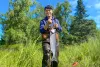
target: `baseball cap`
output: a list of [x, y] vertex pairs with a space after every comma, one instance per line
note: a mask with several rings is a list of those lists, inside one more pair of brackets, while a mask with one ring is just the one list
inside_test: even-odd
[[53, 10], [53, 7], [51, 5], [47, 5], [44, 9], [44, 10], [49, 9]]

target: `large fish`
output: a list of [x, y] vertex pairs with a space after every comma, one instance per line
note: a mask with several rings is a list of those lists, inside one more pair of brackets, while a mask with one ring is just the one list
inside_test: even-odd
[[52, 52], [51, 55], [52, 53], [51, 61], [52, 62], [51, 65], [53, 62], [53, 67], [54, 67], [54, 65], [56, 65], [58, 60], [57, 59], [57, 49], [56, 51], [57, 47], [56, 49], [57, 44], [56, 37], [56, 29], [52, 29], [50, 32], [50, 41], [51, 51]]

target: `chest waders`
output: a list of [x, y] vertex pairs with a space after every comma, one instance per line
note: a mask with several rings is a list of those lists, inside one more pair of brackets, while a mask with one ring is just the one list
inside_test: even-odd
[[[56, 29], [51, 29], [53, 30], [50, 30], [49, 34], [42, 34], [42, 38], [44, 39], [43, 44], [43, 54], [42, 67], [58, 67], [58, 56], [59, 54], [58, 45], [59, 47], [58, 43], [59, 37], [57, 31], [56, 33]], [[49, 37], [48, 38], [48, 36], [49, 36]]]

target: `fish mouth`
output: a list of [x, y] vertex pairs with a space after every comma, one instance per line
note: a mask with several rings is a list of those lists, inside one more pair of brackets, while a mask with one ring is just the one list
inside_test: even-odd
[[56, 61], [52, 61], [51, 63], [51, 67], [58, 67], [58, 62]]

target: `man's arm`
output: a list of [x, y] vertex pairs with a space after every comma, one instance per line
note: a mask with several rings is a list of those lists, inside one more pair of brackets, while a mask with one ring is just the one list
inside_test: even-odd
[[45, 33], [47, 30], [49, 26], [49, 22], [48, 24], [47, 22], [45, 26], [43, 19], [40, 23], [40, 31], [41, 33]]

